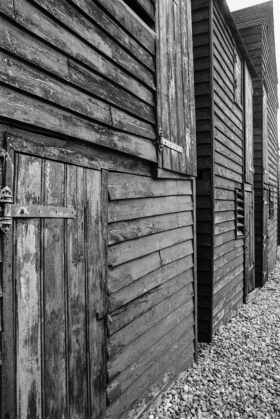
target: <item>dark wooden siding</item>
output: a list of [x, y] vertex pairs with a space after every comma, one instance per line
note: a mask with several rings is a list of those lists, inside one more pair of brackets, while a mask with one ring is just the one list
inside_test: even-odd
[[266, 23], [263, 27], [263, 77], [268, 90], [267, 97], [267, 104], [268, 144], [268, 185], [270, 189], [274, 191], [274, 216], [268, 220], [268, 272], [271, 272], [276, 262], [277, 242], [277, 229], [278, 209], [277, 202], [278, 180], [278, 130], [277, 123], [278, 103], [277, 86], [278, 82], [277, 77], [277, 72], [275, 58], [275, 51], [272, 45], [275, 45], [274, 36], [274, 28], [273, 13], [270, 13]]
[[193, 46], [195, 79], [196, 130], [197, 142], [197, 167], [198, 171], [197, 184], [197, 203], [196, 207], [197, 225], [197, 248], [198, 270], [198, 307], [199, 341], [208, 341], [210, 332], [211, 324], [212, 264], [213, 239], [212, 192], [212, 123], [211, 72], [210, 68], [211, 58], [211, 2], [208, 0], [194, 0], [192, 4]]
[[236, 239], [235, 226], [235, 188], [243, 188], [244, 163], [243, 158], [243, 108], [235, 103], [234, 60], [234, 54], [238, 52], [232, 37], [218, 8], [214, 1], [214, 34], [213, 38], [214, 72], [214, 145], [215, 197], [214, 220], [215, 224], [214, 259], [214, 273], [213, 278], [214, 284], [213, 295], [213, 333], [217, 330], [220, 325], [226, 323], [231, 316], [233, 311], [237, 309], [243, 301], [244, 259], [244, 238]]
[[[268, 236], [268, 269], [271, 271], [276, 261], [277, 231], [277, 216], [278, 160], [278, 143], [277, 120], [278, 99], [277, 92], [277, 72], [275, 54], [274, 27], [273, 14], [273, 2], [267, 2], [262, 5], [252, 7], [234, 13], [233, 15], [236, 22], [245, 45], [252, 60], [257, 70], [262, 77], [262, 81], [254, 81], [254, 158], [255, 172], [254, 179], [255, 201], [255, 251], [256, 273], [256, 286], [262, 286], [264, 282], [263, 272], [267, 263], [263, 259], [264, 256], [263, 251], [264, 245], [263, 240], [264, 236]], [[273, 219], [269, 219], [267, 223], [267, 231], [263, 231], [266, 223], [263, 217], [264, 212], [263, 207], [264, 188], [273, 188], [274, 192], [274, 200], [275, 214]], [[267, 148], [264, 142], [264, 138], [263, 121], [264, 117], [263, 110], [264, 105], [263, 98], [264, 89], [267, 89]], [[264, 170], [268, 171], [267, 175]]]
[[193, 362], [194, 348], [194, 294], [193, 269], [194, 265], [193, 230], [193, 191], [192, 181], [159, 180], [155, 181], [144, 177], [111, 173], [109, 177], [109, 227], [108, 280], [110, 320], [108, 324], [108, 371], [109, 385], [107, 394], [109, 402], [108, 419], [127, 418], [136, 419], [141, 413], [180, 371], [184, 371]]

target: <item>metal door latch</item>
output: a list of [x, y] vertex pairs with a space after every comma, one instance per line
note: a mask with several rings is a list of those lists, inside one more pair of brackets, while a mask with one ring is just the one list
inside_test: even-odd
[[7, 234], [12, 224], [11, 209], [11, 204], [13, 200], [12, 192], [11, 192], [10, 188], [6, 186], [1, 190], [0, 195], [0, 204], [4, 204], [3, 205], [2, 211], [3, 217], [0, 218], [0, 227], [1, 231], [5, 234]]

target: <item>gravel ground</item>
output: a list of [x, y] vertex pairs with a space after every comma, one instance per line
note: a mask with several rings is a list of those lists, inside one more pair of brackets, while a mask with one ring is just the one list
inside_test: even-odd
[[149, 411], [148, 419], [172, 418], [176, 419], [205, 418], [266, 418], [280, 418], [280, 249], [279, 247], [277, 264], [266, 285], [259, 292], [255, 300], [240, 309], [232, 318], [228, 325], [220, 328], [211, 345], [201, 344], [199, 348], [199, 361], [186, 374], [183, 381], [177, 381], [169, 391], [163, 395], [161, 401]]

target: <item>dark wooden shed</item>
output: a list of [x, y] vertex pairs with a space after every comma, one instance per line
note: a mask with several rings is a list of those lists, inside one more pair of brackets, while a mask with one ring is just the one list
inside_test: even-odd
[[1, 222], [1, 419], [27, 418], [136, 419], [171, 382], [194, 361], [196, 343], [195, 312], [195, 192], [196, 158], [193, 68], [190, 0], [133, 0], [6, 0], [0, 2], [0, 183], [2, 215]]
[[193, 37], [195, 80], [196, 122], [197, 130], [197, 238], [198, 260], [198, 324], [199, 340], [207, 342], [212, 340], [213, 335], [221, 325], [228, 321], [233, 313], [243, 302], [255, 286], [254, 280], [253, 199], [253, 160], [252, 77], [258, 76], [249, 58], [227, 5], [225, 1], [213, 0], [192, 0]]
[[254, 177], [255, 201], [255, 220], [256, 272], [256, 284], [259, 288], [264, 285], [276, 261], [277, 241], [278, 197], [278, 129], [277, 122], [278, 100], [278, 82], [275, 47], [273, 5], [273, 1], [270, 1], [259, 5], [236, 11], [233, 16], [251, 59], [261, 77], [259, 80], [254, 81], [254, 161], [255, 173]]

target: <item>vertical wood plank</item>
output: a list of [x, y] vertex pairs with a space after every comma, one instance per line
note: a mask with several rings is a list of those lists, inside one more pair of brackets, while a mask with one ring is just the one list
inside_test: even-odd
[[[65, 259], [65, 235], [64, 220], [60, 219], [44, 219], [44, 295], [45, 299], [44, 303], [45, 309], [44, 317], [45, 325], [44, 347], [45, 357], [44, 392], [45, 394], [45, 414], [46, 418], [52, 417], [63, 418], [67, 418], [66, 381], [66, 341], [65, 330], [66, 326], [65, 309], [64, 277], [65, 269], [64, 265]], [[50, 161], [45, 161], [45, 205], [64, 206], [64, 193], [65, 181], [64, 164]]]
[[253, 184], [253, 124], [253, 86], [251, 76], [245, 63], [245, 116], [244, 120], [245, 124], [245, 181], [248, 183]]
[[245, 238], [244, 242], [245, 254], [245, 273], [244, 271], [245, 279], [244, 296], [246, 301], [247, 295], [255, 289], [255, 277], [254, 254], [254, 215], [253, 192], [244, 191], [245, 205]]
[[17, 417], [24, 419], [31, 418], [41, 418], [41, 330], [40, 307], [40, 222], [37, 218], [30, 220], [21, 220], [17, 222], [16, 241], [16, 268], [15, 272], [17, 284], [17, 392], [18, 410]]
[[97, 320], [98, 313], [102, 314], [106, 308], [104, 290], [105, 283], [104, 272], [104, 257], [102, 219], [101, 215], [102, 207], [101, 173], [93, 170], [86, 170], [86, 229], [87, 233], [86, 240], [87, 276], [88, 286], [87, 284], [88, 320], [88, 344], [90, 368], [89, 367], [90, 389], [90, 407], [91, 405], [90, 417], [94, 419], [105, 417], [106, 413], [106, 344], [104, 328], [104, 324], [105, 320]]
[[262, 131], [263, 139], [263, 181], [266, 185], [268, 182], [268, 106], [267, 93], [265, 88], [263, 85], [263, 133]]
[[[15, 295], [14, 297], [15, 284], [13, 276], [13, 233], [11, 229], [6, 236], [2, 236], [1, 238], [3, 246], [3, 305], [2, 309], [3, 319], [2, 348], [2, 383], [6, 383], [2, 388], [1, 401], [2, 417], [15, 418], [17, 414], [16, 413], [17, 400], [16, 393], [16, 371], [15, 348], [14, 338], [16, 333], [15, 328]], [[5, 186], [8, 186], [13, 192], [14, 178], [14, 149], [10, 146], [12, 142], [11, 135], [7, 135], [6, 139], [7, 143], [7, 158], [5, 166]]]
[[[168, 74], [168, 80], [169, 84], [168, 88], [169, 100], [169, 108], [170, 110], [169, 117], [171, 141], [175, 144], [178, 144], [178, 137], [177, 114], [178, 111], [177, 106], [177, 91], [176, 68], [176, 58], [177, 54], [176, 45], [176, 31], [175, 29], [178, 24], [176, 20], [177, 16], [176, 11], [177, 5], [174, 1], [168, 3], [168, 55], [169, 59]], [[169, 160], [170, 168], [175, 171], [179, 172], [179, 156], [177, 152], [170, 149], [167, 149]]]
[[73, 165], [67, 165], [67, 184], [66, 189], [67, 205], [76, 208], [77, 214], [76, 219], [67, 221], [67, 239], [66, 243], [67, 247], [68, 285], [68, 309], [69, 327], [68, 331], [69, 347], [69, 410], [70, 418], [84, 418], [89, 416], [87, 398], [88, 391], [87, 384], [87, 358], [86, 335], [86, 299], [85, 276], [85, 263], [84, 254], [85, 250], [84, 241], [85, 234], [84, 217], [84, 169]]
[[[182, 61], [181, 36], [182, 38], [181, 23], [181, 6], [179, 2], [176, 6], [174, 2], [175, 16], [175, 30], [176, 44], [176, 83], [177, 113], [178, 139], [177, 143], [180, 145], [184, 143], [184, 135], [185, 127], [184, 110], [183, 85], [183, 74], [181, 65]], [[179, 171], [184, 173], [186, 172], [185, 159], [183, 154], [182, 158], [178, 159]]]
[[[16, 220], [15, 235], [16, 252], [15, 259], [15, 271], [17, 306], [16, 318], [17, 330], [16, 338], [17, 350], [17, 394], [18, 406], [17, 417], [23, 418], [41, 418], [42, 409], [41, 392], [41, 324], [40, 295], [41, 290], [40, 275], [40, 261], [41, 257], [40, 240], [40, 221], [37, 219], [29, 220]], [[15, 197], [14, 201], [21, 204], [30, 205], [37, 205], [41, 204], [41, 169], [42, 163], [41, 159], [35, 157], [22, 155], [17, 155], [16, 162]]]

